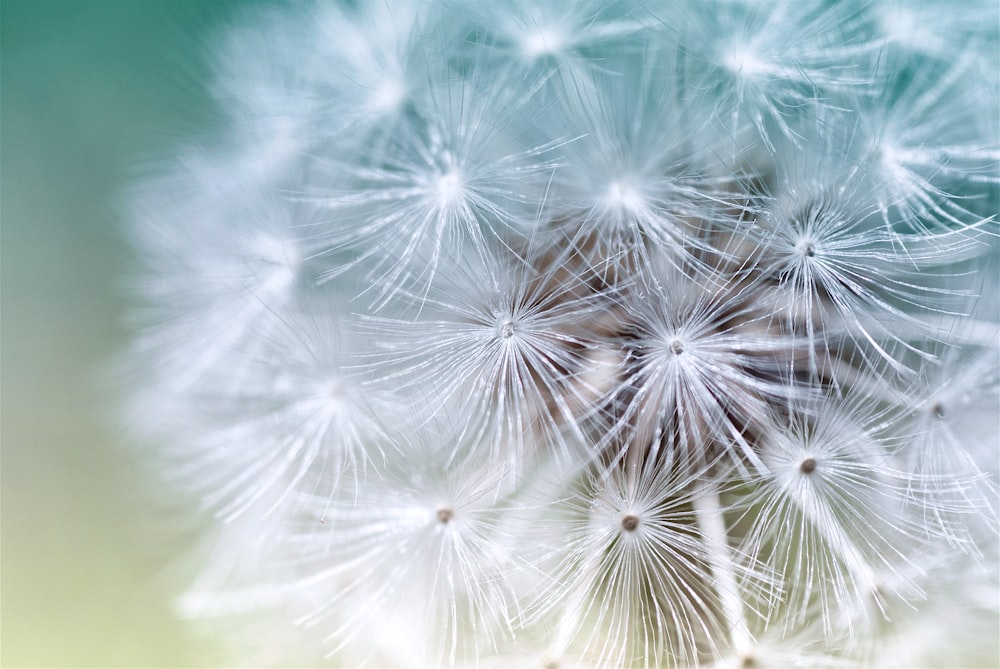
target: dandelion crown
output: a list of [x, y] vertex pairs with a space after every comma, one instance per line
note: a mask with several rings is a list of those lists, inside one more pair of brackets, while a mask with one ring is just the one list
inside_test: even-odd
[[595, 1], [499, 2], [307, 2], [249, 12], [218, 41], [213, 88], [228, 124], [218, 136], [187, 150], [129, 195], [139, 327], [129, 359], [143, 380], [131, 391], [127, 419], [175, 488], [199, 502], [210, 521], [194, 575], [176, 610], [229, 643], [238, 665], [775, 667], [794, 666], [995, 666], [998, 660], [998, 188], [998, 8], [996, 2], [789, 1], [621, 2]]

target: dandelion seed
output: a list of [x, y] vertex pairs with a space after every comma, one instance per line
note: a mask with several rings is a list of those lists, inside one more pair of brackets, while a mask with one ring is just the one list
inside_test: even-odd
[[[426, 425], [397, 447], [408, 454], [408, 462], [397, 462], [382, 471], [382, 478], [330, 499], [313, 499], [313, 507], [330, 519], [329, 527], [302, 533], [294, 541], [303, 562], [313, 567], [313, 574], [305, 579], [311, 588], [322, 588], [329, 599], [319, 608], [301, 620], [303, 624], [333, 623], [335, 631], [329, 635], [333, 655], [361, 653], [371, 662], [412, 662], [453, 664], [475, 660], [479, 653], [512, 634], [508, 617], [516, 615], [512, 584], [519, 562], [508, 550], [508, 539], [502, 528], [504, 491], [512, 490], [503, 471], [487, 468], [465, 454], [462, 461], [448, 463], [453, 449], [430, 445], [446, 434]], [[412, 627], [395, 638], [375, 642], [361, 632], [364, 628], [398, 616]]]
[[650, 454], [634, 480], [619, 470], [584, 474], [584, 485], [565, 500], [561, 514], [544, 525], [554, 536], [553, 549], [557, 558], [552, 586], [539, 596], [533, 619], [543, 620], [553, 614], [557, 625], [556, 648], [562, 650], [576, 649], [596, 664], [618, 666], [638, 662], [654, 666], [668, 663], [697, 661], [699, 649], [719, 642], [720, 625], [709, 603], [714, 599], [708, 580], [708, 557], [700, 541], [689, 505], [694, 492], [690, 484], [696, 479], [677, 467], [676, 454], [665, 453], [662, 459]]
[[669, 269], [665, 275], [648, 278], [641, 291], [624, 295], [625, 322], [619, 343], [627, 352], [626, 381], [614, 390], [604, 416], [594, 414], [599, 423], [610, 420], [610, 433], [626, 440], [653, 441], [675, 432], [694, 462], [702, 461], [719, 444], [726, 444], [738, 461], [760, 464], [750, 440], [757, 423], [768, 418], [767, 398], [784, 398], [795, 391], [778, 381], [783, 367], [782, 341], [769, 341], [752, 332], [752, 324], [766, 316], [754, 312], [755, 306], [744, 302], [743, 288], [738, 284], [707, 290], [693, 286], [680, 270]]
[[666, 31], [679, 23], [687, 28], [681, 34], [681, 43], [686, 55], [681, 63], [712, 111], [733, 132], [739, 132], [742, 124], [749, 124], [766, 145], [772, 146], [777, 134], [793, 140], [795, 135], [789, 120], [810, 103], [836, 107], [831, 101], [834, 93], [859, 87], [865, 83], [865, 75], [854, 67], [859, 55], [876, 50], [879, 44], [865, 38], [863, 23], [853, 7], [845, 4], [832, 5], [815, 2], [780, 2], [767, 7], [750, 3], [727, 2], [723, 0], [687, 7], [676, 17], [665, 15], [662, 19]]
[[463, 430], [487, 434], [497, 462], [518, 463], [536, 438], [542, 441], [535, 447], [545, 449], [549, 441], [564, 450], [570, 448], [562, 433], [574, 430], [573, 407], [581, 404], [574, 375], [582, 367], [581, 352], [589, 345], [585, 332], [578, 327], [595, 310], [597, 304], [575, 294], [579, 280], [553, 284], [551, 272], [562, 272], [562, 265], [554, 262], [549, 269], [536, 268], [532, 258], [521, 259], [506, 252], [484, 262], [471, 257], [451, 267], [448, 274], [440, 276], [425, 296], [414, 296], [419, 315], [413, 319], [368, 318], [364, 329], [383, 338], [388, 347], [376, 359], [386, 377], [405, 387], [428, 389], [438, 409], [447, 411]]
[[961, 61], [920, 69], [907, 84], [901, 87], [894, 77], [880, 79], [877, 94], [887, 103], [877, 106], [860, 106], [861, 135], [857, 143], [869, 142], [873, 163], [871, 183], [882, 220], [888, 228], [923, 232], [948, 231], [979, 226], [995, 212], [977, 215], [974, 210], [975, 203], [949, 192], [967, 181], [998, 184], [997, 167], [1000, 163], [1000, 145], [996, 137], [985, 137], [975, 131], [975, 121], [970, 117], [976, 108], [965, 96], [966, 88], [959, 83], [969, 75], [970, 62]]

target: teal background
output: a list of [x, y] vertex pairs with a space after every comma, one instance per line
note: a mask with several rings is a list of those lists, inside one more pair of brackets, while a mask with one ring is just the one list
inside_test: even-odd
[[209, 651], [170, 617], [169, 600], [180, 584], [170, 565], [182, 547], [148, 503], [158, 493], [142, 473], [143, 450], [122, 440], [110, 412], [109, 361], [127, 344], [122, 283], [131, 263], [117, 209], [121, 191], [148, 158], [166, 154], [216, 121], [207, 92], [207, 45], [216, 29], [249, 3], [183, 0], [1, 0], [0, 5], [0, 298], [0, 407], [0, 494], [2, 498], [0, 661], [4, 666], [177, 666], [206, 664]]

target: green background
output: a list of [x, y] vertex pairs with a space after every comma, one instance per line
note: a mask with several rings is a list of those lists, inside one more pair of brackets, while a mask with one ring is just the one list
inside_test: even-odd
[[150, 509], [158, 491], [142, 470], [142, 449], [125, 441], [114, 424], [108, 368], [127, 343], [122, 282], [131, 263], [118, 210], [122, 190], [152, 157], [167, 154], [217, 121], [207, 92], [209, 43], [220, 26], [245, 9], [249, 3], [191, 0], [1, 0], [0, 5], [0, 249], [2, 412], [0, 441], [2, 510], [2, 607], [0, 661], [5, 666], [176, 666], [206, 664], [207, 650], [170, 617], [169, 601], [182, 582], [171, 565], [180, 550], [175, 524]]

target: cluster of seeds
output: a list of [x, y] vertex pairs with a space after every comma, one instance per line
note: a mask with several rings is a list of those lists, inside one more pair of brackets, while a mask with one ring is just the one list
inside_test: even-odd
[[997, 416], [1000, 409], [997, 207], [1000, 200], [999, 59], [996, 2], [974, 2], [960, 12], [940, 2], [707, 0], [698, 4], [591, 0], [489, 3], [427, 2], [329, 2], [253, 11], [220, 41], [215, 89], [227, 128], [133, 189], [131, 233], [140, 262], [128, 421], [176, 487], [200, 502], [210, 520], [196, 575], [177, 609], [231, 640], [236, 663], [249, 664], [739, 667], [989, 665], [998, 658]]

